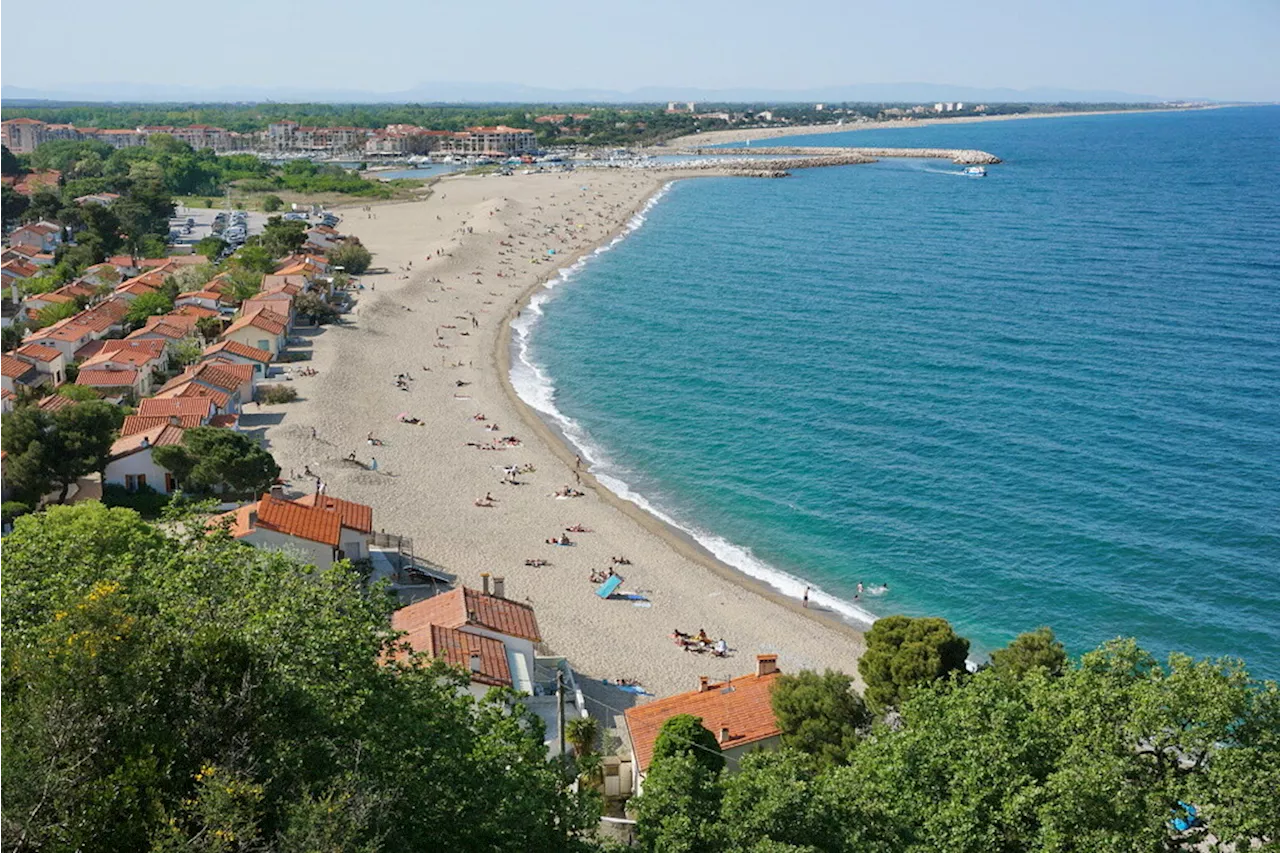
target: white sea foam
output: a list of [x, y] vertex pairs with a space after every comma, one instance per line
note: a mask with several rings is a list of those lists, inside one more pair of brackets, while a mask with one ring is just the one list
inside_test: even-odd
[[546, 370], [533, 359], [530, 350], [532, 333], [545, 313], [542, 307], [555, 296], [556, 289], [575, 278], [591, 259], [610, 250], [645, 223], [648, 214], [670, 190], [672, 183], [668, 183], [650, 198], [643, 208], [632, 217], [618, 235], [560, 272], [531, 297], [527, 306], [511, 324], [515, 352], [510, 374], [512, 386], [520, 398], [555, 425], [580, 454], [598, 481], [620, 498], [633, 503], [645, 511], [686, 534], [722, 562], [792, 598], [801, 599], [808, 588], [810, 605], [831, 611], [860, 626], [870, 625], [878, 617], [856, 604], [827, 593], [807, 581], [780, 570], [757, 558], [748, 548], [734, 544], [720, 536], [678, 519], [656, 505], [622, 479], [605, 451], [577, 421], [565, 415], [556, 405], [556, 387]]

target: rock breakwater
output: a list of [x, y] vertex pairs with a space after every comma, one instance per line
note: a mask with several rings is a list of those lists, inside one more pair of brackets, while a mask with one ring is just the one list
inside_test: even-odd
[[727, 155], [731, 156], [756, 155], [775, 155], [810, 157], [825, 160], [844, 157], [860, 157], [865, 159], [817, 163], [812, 165], [840, 165], [872, 162], [880, 158], [894, 158], [945, 159], [960, 165], [989, 165], [1002, 163], [1000, 158], [988, 152], [972, 149], [839, 147], [751, 147], [714, 148], [696, 148], [681, 152], [698, 155]]

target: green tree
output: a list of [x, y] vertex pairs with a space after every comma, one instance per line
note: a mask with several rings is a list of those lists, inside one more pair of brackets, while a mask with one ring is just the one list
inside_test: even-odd
[[56, 220], [63, 207], [62, 197], [57, 189], [41, 186], [31, 194], [24, 217], [25, 221]]
[[22, 501], [34, 506], [51, 488], [59, 488], [58, 503], [65, 501], [71, 486], [81, 477], [105, 469], [111, 446], [125, 415], [120, 407], [101, 401], [91, 401], [53, 412], [30, 407], [21, 407], [3, 416], [3, 434], [0, 441], [9, 458], [6, 464], [6, 481]]
[[30, 321], [30, 328], [35, 329], [45, 328], [57, 322], [75, 315], [82, 309], [76, 302], [53, 303], [41, 309]]
[[339, 316], [337, 309], [318, 294], [311, 292], [299, 293], [294, 302], [294, 308], [296, 313], [301, 316], [308, 317], [313, 323], [322, 325], [335, 322]]
[[216, 340], [221, 333], [223, 326], [223, 321], [217, 317], [199, 317], [195, 323], [196, 330], [201, 339], [206, 342], [212, 342]]
[[280, 468], [271, 455], [249, 436], [236, 431], [213, 427], [199, 427], [185, 430], [181, 444], [157, 447], [151, 452], [154, 461], [172, 473], [185, 491], [201, 494], [216, 494], [238, 497], [253, 497], [266, 492], [279, 474]]
[[262, 209], [269, 213], [279, 211], [283, 206], [283, 201], [278, 195], [268, 194], [262, 200]]
[[275, 268], [274, 258], [268, 250], [258, 245], [246, 245], [236, 252], [230, 260], [232, 266], [238, 269], [261, 274], [267, 274], [273, 272]]
[[189, 517], [174, 516], [167, 533], [143, 522], [130, 510], [88, 502], [19, 518], [5, 542], [3, 741], [6, 845], [16, 849], [137, 850], [223, 850], [412, 851], [416, 850], [571, 851], [581, 848], [580, 833], [594, 822], [590, 798], [573, 795], [556, 765], [547, 760], [540, 721], [507, 690], [480, 702], [465, 694], [466, 675], [428, 658], [384, 664], [392, 599], [367, 587], [346, 561], [318, 572], [277, 551], [251, 549]]
[[637, 835], [642, 848], [655, 853], [699, 853], [716, 849], [720, 839], [717, 825], [722, 795], [719, 772], [709, 769], [706, 763], [686, 752], [659, 757], [655, 754], [645, 781], [643, 794], [633, 801], [637, 819]]
[[0, 202], [2, 202], [2, 214], [4, 227], [8, 227], [21, 222], [30, 205], [30, 199], [7, 184], [0, 188]]
[[915, 618], [897, 615], [876, 620], [866, 637], [866, 650], [857, 665], [866, 687], [865, 697], [869, 706], [878, 712], [897, 706], [911, 689], [947, 677], [953, 672], [965, 672], [965, 661], [969, 646], [968, 640], [959, 637], [945, 620], [938, 618]]
[[273, 259], [289, 255], [297, 251], [306, 240], [305, 234], [307, 227], [306, 222], [295, 220], [286, 220], [279, 216], [270, 216], [264, 228], [259, 244]]
[[59, 386], [56, 393], [60, 396], [79, 402], [91, 401], [101, 399], [99, 394], [94, 388], [87, 386], [73, 384], [69, 382]]
[[19, 177], [23, 172], [20, 162], [15, 154], [6, 146], [0, 145], [0, 174], [7, 177]]
[[580, 758], [587, 756], [594, 750], [599, 733], [599, 723], [592, 717], [575, 717], [566, 724], [566, 739], [571, 746], [575, 755]]
[[996, 671], [1016, 677], [1021, 677], [1033, 669], [1038, 668], [1045, 670], [1050, 676], [1060, 674], [1069, 661], [1064, 647], [1056, 638], [1052, 630], [1047, 627], [1041, 627], [1033, 631], [1020, 634], [1003, 649], [997, 650], [991, 653], [992, 666]]
[[0, 340], [2, 340], [2, 350], [7, 353], [22, 345], [22, 340], [27, 331], [27, 325], [21, 321], [15, 321], [12, 325], [5, 326], [0, 334]]
[[667, 719], [660, 728], [654, 745], [653, 760], [674, 756], [683, 755], [691, 757], [707, 768], [713, 774], [718, 774], [724, 766], [724, 758], [715, 735], [702, 725], [702, 718], [686, 714], [680, 714]]
[[[198, 362], [202, 354], [202, 349], [200, 344], [190, 338], [186, 338], [176, 344], [172, 351], [172, 360], [174, 364], [183, 367]], [[201, 318], [205, 319], [215, 319], [213, 318]]]
[[782, 732], [782, 743], [816, 759], [820, 766], [845, 763], [859, 739], [861, 732], [871, 721], [863, 700], [852, 690], [852, 679], [843, 673], [827, 670], [822, 675], [806, 669], [794, 674], [784, 674], [777, 677], [770, 696], [774, 715]]
[[344, 271], [350, 275], [358, 275], [364, 273], [370, 266], [372, 259], [371, 253], [356, 238], [349, 238], [327, 251], [327, 259], [331, 265], [343, 267]]
[[195, 244], [194, 249], [195, 252], [204, 256], [212, 261], [220, 256], [226, 249], [228, 244], [218, 236], [212, 235], [203, 238]]
[[129, 303], [128, 310], [125, 316], [126, 322], [135, 327], [140, 327], [150, 317], [167, 313], [173, 308], [173, 299], [161, 289], [152, 292], [144, 293], [138, 296]]

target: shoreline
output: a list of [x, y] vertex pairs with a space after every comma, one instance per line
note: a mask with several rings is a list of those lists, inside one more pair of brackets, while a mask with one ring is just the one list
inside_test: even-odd
[[[290, 493], [309, 493], [315, 484], [297, 473], [307, 466], [325, 481], [328, 494], [373, 506], [375, 529], [412, 538], [415, 554], [447, 570], [461, 584], [479, 588], [482, 573], [505, 577], [508, 596], [534, 605], [546, 647], [566, 657], [583, 679], [630, 678], [658, 696], [690, 690], [701, 674], [719, 680], [749, 672], [754, 653], [777, 653], [785, 670], [838, 668], [857, 680], [856, 662], [863, 648], [863, 633], [813, 596], [810, 607], [718, 559], [690, 536], [611, 490], [590, 471], [581, 471], [583, 499], [555, 501], [548, 492], [564, 483], [574, 484], [574, 450], [536, 410], [519, 397], [512, 382], [513, 318], [566, 269], [614, 241], [661, 188], [675, 179], [728, 172], [601, 171], [592, 173], [440, 177], [421, 200], [348, 208], [340, 229], [363, 240], [381, 271], [364, 275], [353, 313], [312, 339], [315, 376], [294, 378], [300, 399], [264, 416], [266, 444], [290, 478]], [[631, 563], [621, 568], [631, 600], [600, 600], [586, 575], [609, 564], [610, 555], [625, 555]], [[726, 637], [732, 652], [726, 659], [683, 652], [669, 639], [673, 628]], [[589, 529], [570, 548], [551, 548], [543, 539], [573, 523]], [[524, 442], [499, 454], [474, 452], [497, 435], [516, 435]], [[500, 470], [508, 464], [534, 467], [518, 489], [502, 482]], [[344, 462], [352, 447], [361, 461], [376, 455], [377, 471]], [[471, 500], [492, 492], [496, 507], [475, 508]], [[421, 428], [399, 422], [401, 410], [421, 418]], [[391, 380], [405, 371], [412, 380], [403, 392]], [[383, 441], [377, 448], [363, 446], [370, 431]], [[532, 557], [554, 561], [531, 569], [525, 562]]]
[[[851, 617], [803, 607], [800, 600], [718, 557], [689, 532], [603, 484], [588, 466], [581, 471], [583, 485], [593, 489], [607, 502], [630, 517], [651, 533], [665, 540], [673, 549], [723, 578], [827, 626], [851, 634], [860, 641], [870, 622], [863, 629], [853, 624]], [[592, 258], [604, 247], [635, 230], [627, 226], [634, 217], [641, 214], [675, 182], [701, 176], [697, 175], [672, 175], [629, 212], [625, 222], [594, 247], [583, 251], [523, 292], [510, 307], [500, 326], [494, 356], [503, 390], [524, 421], [566, 465], [572, 465], [580, 449], [562, 429], [522, 397], [513, 384], [511, 375], [517, 343], [513, 323], [529, 305], [534, 296], [550, 289], [550, 282], [564, 271]], [[797, 581], [807, 584], [819, 595], [810, 596], [816, 604], [823, 604], [822, 599], [830, 599], [849, 607], [853, 604], [821, 591], [815, 583], [796, 577]]]
[[1037, 119], [1065, 118], [1089, 116], [1141, 114], [1209, 110], [1246, 105], [1232, 104], [1210, 104], [1206, 105], [1125, 110], [1076, 111], [1068, 112], [965, 116], [953, 118], [902, 119], [879, 122], [874, 121], [840, 125], [831, 124], [716, 130], [674, 138], [658, 146], [650, 146], [644, 150], [650, 153], [666, 153], [667, 149], [713, 146], [728, 143], [769, 140], [791, 136], [824, 135], [867, 130], [894, 130], [942, 125]]

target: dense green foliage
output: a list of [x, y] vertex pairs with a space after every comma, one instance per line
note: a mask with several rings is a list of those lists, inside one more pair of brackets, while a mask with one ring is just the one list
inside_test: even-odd
[[306, 241], [306, 232], [309, 226], [306, 222], [297, 220], [286, 220], [280, 216], [269, 217], [261, 235], [253, 239], [255, 245], [261, 247], [271, 259], [281, 258], [296, 252]]
[[1068, 659], [1065, 649], [1049, 627], [1041, 627], [1034, 631], [1021, 634], [1012, 641], [1003, 649], [994, 651], [991, 656], [993, 669], [1015, 677], [1021, 677], [1034, 669], [1042, 669], [1050, 675], [1057, 675], [1067, 666]]
[[778, 676], [770, 696], [773, 711], [782, 735], [783, 744], [815, 757], [824, 765], [845, 763], [871, 719], [862, 698], [852, 689], [852, 679], [846, 674], [829, 670], [821, 674], [807, 670], [794, 674], [784, 673]]
[[355, 238], [348, 238], [327, 252], [326, 257], [330, 264], [334, 266], [341, 266], [347, 275], [359, 275], [368, 270], [372, 260], [372, 254]]
[[121, 407], [101, 401], [89, 401], [50, 413], [32, 406], [23, 406], [3, 415], [0, 443], [8, 457], [5, 463], [5, 483], [17, 499], [34, 508], [40, 498], [55, 488], [59, 489], [58, 502], [65, 501], [70, 488], [78, 478], [105, 469], [110, 448], [123, 421], [124, 411]]
[[146, 851], [573, 851], [579, 829], [592, 823], [591, 801], [569, 793], [558, 765], [547, 761], [540, 720], [502, 690], [479, 702], [465, 694], [466, 675], [438, 663], [382, 664], [391, 601], [365, 592], [360, 577], [345, 561], [326, 571], [312, 571], [279, 552], [254, 550], [188, 522], [165, 534], [127, 510], [89, 503], [20, 518], [5, 543], [3, 633], [3, 827], [6, 850]]
[[172, 473], [184, 490], [197, 494], [215, 494], [233, 497], [253, 498], [267, 492], [281, 470], [272, 456], [250, 437], [237, 431], [213, 427], [197, 427], [184, 431], [182, 444], [160, 446], [152, 449], [152, 458], [156, 463]]
[[[687, 753], [654, 759], [638, 810], [641, 839], [649, 850], [796, 850], [901, 853], [1141, 853], [1153, 851], [1251, 849], [1280, 850], [1280, 690], [1274, 682], [1254, 682], [1237, 660], [1197, 661], [1174, 653], [1163, 666], [1129, 640], [1116, 640], [1051, 674], [1047, 666], [1030, 666], [1017, 678], [994, 666], [976, 674], [918, 685], [900, 702], [892, 726], [880, 725], [853, 746], [846, 765], [821, 767], [826, 743], [815, 752], [790, 745], [779, 751], [749, 755], [722, 774], [712, 774]], [[1194, 803], [1205, 825], [1180, 834], [1169, 824], [1182, 803]], [[816, 683], [801, 673], [800, 683]]]
[[911, 689], [947, 677], [950, 673], [964, 672], [969, 643], [966, 639], [959, 637], [945, 620], [937, 618], [912, 618], [899, 615], [877, 620], [866, 636], [867, 649], [857, 664], [866, 687], [866, 703], [877, 712], [896, 706], [906, 697]]

